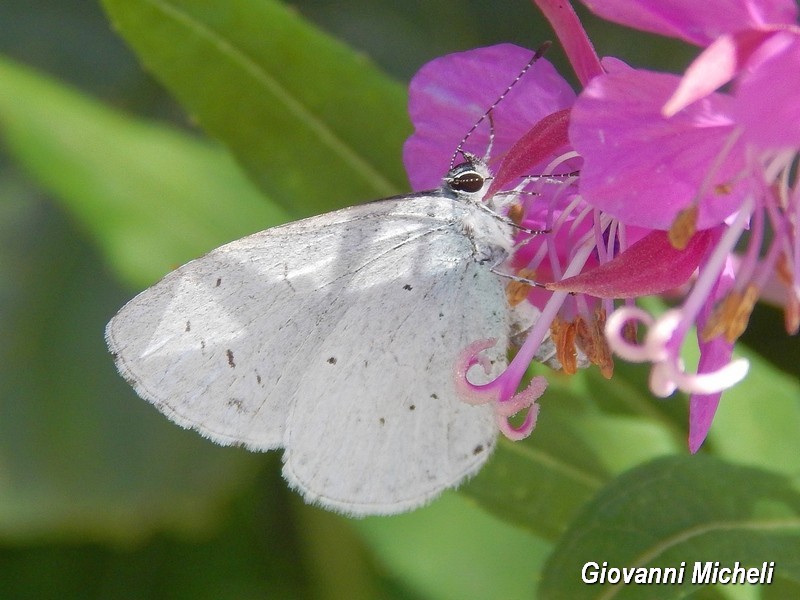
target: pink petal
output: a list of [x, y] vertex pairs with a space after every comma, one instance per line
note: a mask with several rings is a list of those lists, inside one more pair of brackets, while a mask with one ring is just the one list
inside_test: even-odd
[[774, 32], [751, 30], [747, 30], [733, 34], [726, 34], [717, 39], [694, 60], [685, 73], [676, 91], [663, 108], [664, 116], [670, 117], [693, 102], [713, 92], [732, 79], [744, 66], [761, 43]]
[[694, 394], [690, 397], [690, 416], [688, 441], [689, 447], [691, 453], [696, 453], [706, 438], [716, 412], [721, 396], [721, 392], [707, 395]]
[[[705, 439], [710, 428], [720, 400], [721, 392], [713, 394], [694, 394], [690, 397], [689, 414], [689, 449], [693, 454], [697, 451]], [[727, 342], [721, 337], [708, 342], [700, 342], [701, 357], [698, 366], [698, 373], [713, 372], [730, 363], [733, 350], [733, 345]]]
[[503, 160], [487, 193], [489, 197], [498, 190], [505, 189], [506, 183], [513, 182], [512, 189], [520, 177], [534, 173], [534, 166], [553, 158], [570, 143], [568, 137], [569, 110], [565, 109], [547, 116], [537, 123], [513, 145]]
[[[704, 441], [710, 428], [720, 400], [721, 392], [710, 394], [691, 394], [689, 409], [689, 448], [692, 453], [696, 453]], [[733, 345], [727, 342], [723, 336], [707, 342], [699, 340], [700, 357], [697, 370], [698, 374], [713, 372], [729, 364], [732, 356]], [[733, 286], [735, 279], [735, 261], [730, 258], [726, 262], [725, 267], [698, 316], [697, 330], [702, 331], [710, 316], [717, 302], [727, 294]]]
[[699, 231], [690, 240], [685, 250], [681, 251], [675, 249], [670, 243], [666, 232], [657, 230], [650, 233], [612, 260], [584, 273], [547, 285], [548, 289], [581, 293], [602, 298], [629, 298], [657, 294], [681, 286], [690, 278], [705, 255], [710, 243], [715, 239], [716, 235], [711, 230]]
[[735, 95], [734, 114], [738, 122], [744, 125], [747, 139], [765, 149], [797, 148], [800, 144], [800, 69], [800, 36], [793, 32], [782, 32], [775, 35], [761, 46], [755, 54], [751, 63], [756, 63], [741, 79]]
[[661, 108], [677, 87], [679, 79], [672, 75], [626, 68], [616, 70], [593, 80], [579, 96], [571, 115], [569, 136], [573, 146], [584, 158], [579, 185], [584, 198], [589, 204], [610, 214], [624, 223], [659, 229], [669, 229], [679, 211], [696, 203], [701, 190], [706, 191], [699, 203], [698, 228], [703, 229], [716, 225], [736, 211], [751, 181], [737, 177], [744, 169], [744, 152], [740, 144], [735, 144], [717, 168], [716, 163], [734, 130], [734, 125], [730, 117], [732, 98], [719, 94], [710, 95], [668, 119], [661, 114]]
[[[516, 78], [533, 55], [532, 51], [508, 43], [445, 56], [434, 60], [422, 67], [411, 81], [409, 111], [415, 132], [404, 145], [404, 161], [412, 186], [416, 190], [436, 188], [449, 168], [452, 156], [462, 138]], [[574, 91], [545, 59], [539, 59], [492, 112], [495, 135], [492, 157], [499, 157], [534, 124], [547, 115], [570, 106], [574, 100]], [[473, 134], [464, 149], [483, 157], [488, 147], [489, 122], [487, 118]]]
[[551, 24], [581, 84], [585, 85], [594, 77], [603, 73], [600, 61], [582, 25], [570, 3], [562, 0], [533, 0]]
[[709, 1], [687, 0], [583, 0], [584, 4], [601, 17], [633, 28], [683, 40], [701, 46], [706, 46], [722, 35], [746, 29], [753, 29], [772, 24], [794, 24], [797, 19], [798, 10], [795, 0], [717, 0]]

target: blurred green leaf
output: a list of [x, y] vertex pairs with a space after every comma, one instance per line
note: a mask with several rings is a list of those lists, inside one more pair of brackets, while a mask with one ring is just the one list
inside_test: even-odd
[[[53, 532], [97, 538], [138, 538], [163, 527], [190, 530], [209, 527], [232, 492], [251, 479], [259, 457], [238, 450], [218, 448], [193, 433], [179, 431], [134, 395], [117, 374], [103, 344], [102, 325], [124, 299], [104, 274], [96, 272], [97, 259], [35, 203], [7, 195], [4, 206], [4, 281], [16, 281], [3, 303], [4, 345], [0, 384], [3, 390], [0, 440], [3, 485], [0, 489], [1, 534], [21, 538]], [[175, 265], [227, 240], [285, 219], [283, 211], [269, 204], [241, 174], [224, 151], [167, 128], [129, 119], [7, 60], [0, 60], [0, 131], [12, 152], [42, 183], [52, 189], [89, 232], [95, 236], [124, 277], [137, 284], [150, 283]]]
[[[604, 378], [596, 368], [589, 368], [584, 374], [586, 394], [593, 399], [595, 407], [605, 413], [617, 416], [628, 416], [645, 419], [660, 426], [674, 438], [681, 446], [686, 447], [688, 420], [688, 408], [685, 396], [678, 394], [665, 399], [656, 398], [649, 389], [650, 365], [638, 363], [629, 363], [615, 356], [614, 374], [611, 379]], [[665, 309], [659, 304], [654, 313], [659, 314]]]
[[459, 491], [477, 501], [483, 508], [504, 521], [518, 525], [530, 532], [549, 540], [557, 539], [583, 505], [601, 485], [603, 480], [595, 474], [581, 470], [547, 449], [541, 449], [532, 444], [501, 441], [491, 460], [473, 480], [461, 487]]
[[795, 477], [800, 473], [800, 383], [796, 377], [790, 377], [743, 345], [737, 344], [736, 354], [748, 359], [751, 364], [747, 377], [739, 384], [724, 392], [707, 442], [717, 455], [737, 463], [760, 467]]
[[576, 436], [584, 442], [598, 458], [606, 469], [613, 473], [620, 473], [637, 465], [657, 457], [688, 452], [660, 422], [655, 422], [642, 418], [611, 415], [593, 414], [576, 416], [573, 420], [572, 426], [576, 432]]
[[191, 432], [178, 429], [137, 397], [117, 374], [103, 342], [103, 324], [124, 296], [107, 274], [97, 266], [100, 259], [48, 205], [28, 196], [4, 194], [0, 219], [0, 278], [4, 283], [0, 305], [3, 340], [0, 357], [0, 538], [21, 540], [61, 538], [130, 540], [145, 537], [160, 529], [191, 531], [207, 530], [217, 523], [220, 508], [254, 476], [260, 462], [257, 456], [235, 449], [221, 449]]
[[399, 158], [403, 141], [410, 132], [404, 88], [379, 72], [367, 59], [309, 25], [288, 8], [270, 0], [230, 0], [224, 3], [212, 0], [102, 0], [117, 30], [131, 45], [149, 70], [175, 95], [189, 112], [212, 136], [226, 143], [262, 189], [296, 215], [314, 214], [366, 200], [390, 195], [407, 186]]
[[311, 591], [309, 596], [329, 600], [339, 599], [346, 600], [362, 598], [382, 598], [386, 596], [376, 575], [376, 571], [381, 570], [362, 538], [353, 526], [356, 521], [305, 503], [296, 493], [287, 489], [283, 480], [281, 484], [286, 494], [290, 494], [289, 503], [292, 509], [293, 524], [303, 548], [305, 567], [315, 575], [306, 582]]
[[354, 524], [393, 576], [406, 583], [425, 597], [440, 600], [461, 600], [465, 598], [501, 598], [511, 600], [531, 597], [541, 568], [551, 548], [549, 544], [483, 512], [462, 496], [448, 492], [432, 504], [409, 514], [383, 518], [367, 518]]
[[[569, 394], [576, 399], [571, 402], [557, 401], [547, 411], [558, 412], [563, 422], [569, 424], [575, 438], [579, 439], [606, 472], [618, 474], [639, 464], [660, 456], [687, 452], [686, 441], [688, 419], [685, 400], [679, 396], [665, 400], [656, 399], [648, 389], [649, 366], [629, 363], [616, 359], [612, 379], [604, 378], [596, 367], [591, 367], [569, 378]], [[561, 389], [560, 378], [552, 377], [551, 390]]]
[[[566, 529], [579, 510], [610, 477], [595, 453], [577, 433], [569, 416], [570, 409], [580, 411], [580, 400], [571, 396], [565, 389], [557, 387], [548, 390], [541, 402], [542, 408], [534, 435], [521, 442], [511, 442], [502, 438], [490, 460], [475, 478], [460, 488], [460, 492], [475, 500], [485, 509], [501, 519], [519, 526], [536, 535], [553, 541]], [[565, 411], [549, 410], [557, 405], [565, 405]]]
[[223, 150], [166, 127], [127, 117], [10, 61], [0, 59], [0, 131], [15, 156], [76, 215], [97, 240], [124, 279], [138, 287], [152, 283], [174, 267], [226, 242], [289, 219], [284, 211], [267, 201], [247, 180]]
[[598, 374], [583, 372], [569, 378], [551, 371], [546, 374], [551, 384], [540, 402], [542, 408], [535, 431], [528, 439], [520, 442], [501, 441], [494, 455], [476, 478], [460, 489], [495, 515], [552, 541], [566, 530], [581, 508], [613, 475], [660, 456], [685, 452], [685, 444], [675, 435], [675, 426], [657, 410], [637, 411], [648, 397], [648, 392], [625, 378], [623, 369], [619, 384], [623, 396], [635, 399], [621, 411], [608, 385], [597, 385]]
[[136, 544], [106, 544], [88, 543], [80, 537], [70, 543], [46, 535], [41, 542], [15, 546], [7, 543], [0, 545], [0, 588], [3, 600], [71, 600], [104, 599], [237, 600], [263, 598], [292, 600], [310, 597], [315, 582], [308, 574], [309, 562], [291, 518], [265, 487], [225, 507], [219, 526], [212, 531], [185, 536], [160, 534]]
[[694, 561], [717, 561], [727, 567], [738, 561], [747, 566], [761, 566], [763, 562], [775, 562], [775, 575], [800, 582], [800, 494], [787, 479], [770, 472], [732, 465], [711, 457], [698, 455], [691, 457], [670, 457], [659, 459], [625, 473], [603, 489], [574, 522], [558, 544], [547, 564], [539, 592], [541, 598], [680, 598], [698, 590], [676, 585], [586, 585], [581, 579], [581, 570], [588, 561], [615, 567], [679, 567], [686, 562], [685, 584], [690, 583]]
[[[534, 435], [523, 442], [500, 444], [494, 456], [480, 474], [461, 490], [495, 515], [548, 539], [556, 539], [570, 524], [580, 509], [612, 476], [658, 457], [687, 453], [686, 438], [688, 427], [684, 398], [679, 396], [659, 402], [645, 388], [648, 370], [646, 366], [624, 364], [610, 383], [591, 371], [566, 379], [550, 373], [551, 386], [541, 401], [543, 409]], [[721, 455], [738, 463], [758, 466], [796, 476], [800, 439], [796, 434], [800, 427], [800, 389], [796, 380], [776, 372], [743, 347], [741, 351], [754, 361], [751, 376], [739, 385], [725, 392], [717, 420], [712, 427], [708, 445]]]

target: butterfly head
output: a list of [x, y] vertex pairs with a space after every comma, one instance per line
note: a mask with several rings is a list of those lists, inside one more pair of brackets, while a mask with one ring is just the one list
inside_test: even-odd
[[447, 194], [460, 199], [466, 199], [476, 202], [481, 201], [491, 179], [491, 174], [487, 165], [481, 158], [469, 153], [464, 153], [465, 161], [452, 167], [443, 180], [442, 187]]

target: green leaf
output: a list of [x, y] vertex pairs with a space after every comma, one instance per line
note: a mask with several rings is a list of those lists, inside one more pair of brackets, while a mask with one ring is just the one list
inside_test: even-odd
[[577, 468], [548, 449], [537, 448], [534, 444], [509, 442], [502, 440], [490, 461], [474, 479], [459, 489], [461, 493], [472, 498], [493, 515], [523, 528], [546, 539], [554, 540], [561, 534], [583, 505], [601, 485], [602, 479], [594, 474]]
[[8, 60], [0, 60], [0, 131], [17, 158], [76, 215], [97, 240], [125, 280], [139, 287], [153, 282], [176, 266], [220, 244], [289, 219], [285, 212], [267, 201], [247, 180], [223, 150], [166, 127], [127, 117]]
[[736, 354], [748, 359], [751, 364], [747, 377], [739, 384], [724, 392], [708, 438], [708, 445], [719, 456], [738, 463], [765, 468], [792, 476], [797, 476], [800, 457], [800, 383], [796, 377], [790, 377], [741, 344], [737, 344]]
[[[569, 378], [569, 396], [576, 398], [572, 401], [559, 400], [547, 407], [548, 412], [558, 412], [563, 423], [568, 423], [573, 437], [581, 440], [585, 451], [591, 454], [605, 472], [618, 474], [639, 464], [661, 456], [686, 452], [686, 432], [688, 420], [683, 399], [675, 398], [665, 401], [654, 397], [647, 387], [648, 368], [644, 365], [631, 364], [617, 359], [612, 379], [605, 379], [594, 366]], [[546, 396], [563, 387], [558, 377], [550, 376], [552, 382]]]
[[363, 57], [307, 24], [295, 12], [271, 0], [231, 0], [223, 3], [212, 0], [103, 0], [104, 6], [118, 31], [131, 44], [148, 69], [174, 94], [199, 124], [229, 147], [261, 188], [296, 215], [314, 214], [373, 198], [390, 195], [407, 186], [400, 164], [400, 148], [410, 130], [404, 88], [383, 75]]
[[[659, 459], [628, 472], [614, 480], [593, 499], [559, 542], [546, 567], [540, 590], [540, 598], [643, 598], [652, 599], [684, 597], [701, 586], [689, 588], [695, 562], [718, 561], [727, 568], [738, 561], [747, 567], [761, 567], [763, 562], [775, 562], [775, 576], [800, 582], [800, 493], [783, 477], [766, 471], [732, 465], [711, 457], [699, 455], [692, 457], [671, 457]], [[582, 568], [590, 562], [616, 567], [687, 567], [682, 585], [637, 585], [585, 584], [581, 578]]]
[[685, 397], [679, 394], [665, 399], [655, 397], [649, 389], [650, 365], [638, 363], [629, 363], [615, 356], [614, 373], [612, 379], [605, 379], [596, 368], [589, 368], [584, 375], [586, 382], [585, 391], [594, 401], [596, 407], [605, 413], [622, 416], [631, 416], [648, 420], [668, 431], [681, 446], [686, 447], [688, 420], [688, 412]]
[[539, 572], [550, 549], [550, 545], [481, 511], [466, 499], [455, 494], [447, 493], [431, 505], [408, 514], [381, 518], [372, 517], [353, 523], [392, 576], [406, 583], [425, 598], [445, 600], [460, 600], [464, 598], [502, 598], [506, 600], [530, 598]]
[[[573, 427], [570, 412], [579, 411], [580, 399], [571, 396], [566, 390], [557, 387], [545, 393], [537, 426], [533, 434], [524, 441], [514, 443], [502, 438], [490, 460], [475, 478], [460, 488], [460, 492], [475, 500], [485, 509], [500, 518], [545, 539], [554, 540], [563, 532], [579, 510], [610, 477], [594, 452]], [[552, 410], [557, 405], [565, 406], [564, 411]]]
[[63, 539], [132, 541], [162, 529], [196, 532], [211, 529], [218, 521], [220, 507], [253, 478], [261, 462], [258, 457], [241, 450], [217, 447], [194, 433], [177, 428], [137, 397], [117, 374], [103, 342], [103, 323], [126, 296], [98, 265], [97, 253], [51, 207], [5, 184], [0, 219], [0, 281], [5, 282], [0, 289], [0, 320], [3, 324], [3, 343], [0, 353], [0, 536], [5, 540], [29, 540], [56, 536]]
[[597, 458], [609, 472], [619, 473], [657, 457], [688, 452], [661, 423], [639, 418], [611, 415], [593, 414], [574, 417], [572, 426], [578, 436], [591, 450]]
[[3, 544], [0, 548], [0, 584], [3, 600], [74, 600], [101, 599], [237, 600], [263, 598], [286, 600], [301, 598], [336, 598], [362, 598], [382, 596], [345, 596], [339, 589], [327, 590], [330, 595], [313, 594], [318, 572], [310, 562], [292, 523], [292, 513], [274, 506], [276, 494], [264, 485], [254, 486], [223, 510], [218, 527], [200, 535], [158, 535], [136, 543], [118, 544], [87, 543], [86, 534], [71, 542], [51, 535], [33, 544]]
[[[476, 478], [460, 490], [476, 500], [488, 511], [537, 535], [553, 540], [564, 532], [583, 506], [613, 475], [654, 458], [686, 451], [682, 440], [677, 439], [671, 425], [656, 411], [648, 411], [646, 416], [635, 416], [633, 412], [618, 413], [606, 387], [595, 387], [595, 378], [584, 372], [568, 378], [552, 372], [547, 375], [550, 382], [548, 390], [540, 401], [542, 407], [536, 428], [529, 438], [520, 442], [501, 441], [494, 455]], [[628, 396], [638, 398], [632, 406], [640, 406], [646, 393], [623, 381], [620, 385]]]

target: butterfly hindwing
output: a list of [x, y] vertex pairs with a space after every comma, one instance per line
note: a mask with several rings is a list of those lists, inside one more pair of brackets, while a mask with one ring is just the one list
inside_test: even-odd
[[[456, 394], [454, 369], [459, 355], [474, 340], [503, 336], [505, 325], [504, 299], [495, 274], [472, 260], [469, 240], [447, 229], [428, 234], [423, 241], [398, 247], [392, 253], [362, 269], [350, 283], [360, 292], [333, 305], [339, 320], [335, 328], [309, 352], [310, 368], [300, 385], [288, 422], [284, 471], [288, 480], [302, 490], [308, 499], [351, 514], [399, 512], [417, 506], [478, 470], [493, 448], [497, 431], [491, 407], [466, 405]], [[496, 376], [505, 358], [498, 354]], [[453, 244], [462, 244], [456, 261]], [[386, 271], [396, 274], [387, 280]], [[506, 348], [501, 338], [498, 348]]]

